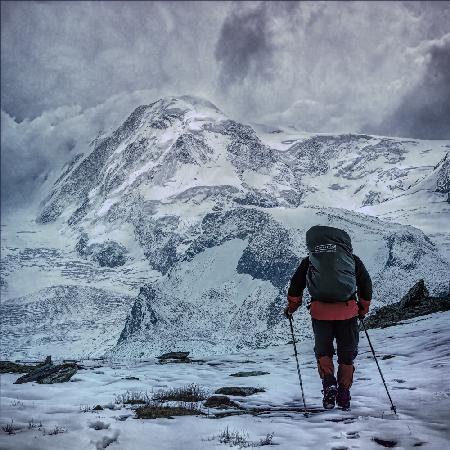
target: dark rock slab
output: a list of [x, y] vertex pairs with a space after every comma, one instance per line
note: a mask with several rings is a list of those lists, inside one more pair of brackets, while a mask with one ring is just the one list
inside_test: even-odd
[[93, 409], [93, 411], [97, 411], [104, 410], [104, 408], [100, 405], [96, 405]]
[[47, 384], [60, 383], [64, 382], [69, 381], [79, 368], [74, 364], [67, 364], [55, 365], [51, 364], [46, 364], [39, 368], [17, 379], [14, 384], [20, 384], [30, 382], [36, 382], [40, 384]]
[[251, 387], [222, 387], [215, 391], [215, 394], [227, 395], [238, 396], [244, 396], [244, 397], [252, 395], [261, 392], [265, 392], [265, 389], [261, 388]]
[[259, 371], [246, 371], [248, 372], [242, 371], [244, 372], [239, 372], [231, 374], [230, 375], [230, 376], [237, 377], [243, 377], [258, 376], [270, 374], [269, 372]]
[[225, 395], [213, 395], [206, 400], [204, 404], [205, 407], [212, 408], [222, 409], [227, 408], [240, 408], [240, 406], [235, 402]]

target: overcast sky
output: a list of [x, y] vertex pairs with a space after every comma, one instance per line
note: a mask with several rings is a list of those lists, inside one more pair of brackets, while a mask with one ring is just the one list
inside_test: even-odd
[[290, 124], [309, 132], [365, 132], [417, 138], [450, 139], [450, 2], [167, 2], [1, 2], [2, 199], [19, 203], [52, 166], [59, 164], [76, 151], [82, 151], [86, 144], [99, 130], [116, 126], [135, 107], [167, 95], [193, 94], [208, 98], [231, 117], [242, 121]]

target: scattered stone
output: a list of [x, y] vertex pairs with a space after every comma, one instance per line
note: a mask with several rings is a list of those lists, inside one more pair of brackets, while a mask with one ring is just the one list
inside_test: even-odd
[[386, 360], [391, 359], [395, 357], [395, 355], [393, 355], [387, 354], [389, 355], [384, 355], [382, 356], [382, 360]]
[[251, 371], [245, 372], [245, 371], [243, 372], [239, 372], [231, 374], [230, 375], [230, 376], [237, 377], [243, 377], [258, 376], [270, 374], [269, 372], [259, 371]]
[[110, 425], [110, 424], [100, 421], [94, 421], [96, 422], [91, 422], [88, 426], [93, 429], [99, 431], [97, 430], [102, 430], [109, 429]]
[[371, 439], [381, 446], [389, 448], [392, 448], [396, 446], [398, 442], [390, 440], [386, 440], [379, 438], [375, 437]]
[[169, 352], [157, 357], [160, 363], [189, 363], [193, 361], [188, 357], [188, 356], [190, 352]]
[[265, 392], [265, 389], [261, 388], [251, 387], [222, 387], [215, 391], [215, 394], [227, 395], [238, 396], [244, 396], [244, 397], [252, 395], [261, 392]]
[[210, 408], [224, 409], [225, 408], [240, 408], [240, 406], [235, 402], [231, 400], [228, 396], [224, 395], [213, 395], [206, 400], [204, 404], [205, 407]]
[[97, 405], [91, 410], [96, 411], [104, 410], [104, 408], [100, 405], [99, 404]]
[[73, 364], [68, 364], [54, 365], [51, 363], [42, 366], [17, 379], [14, 384], [20, 384], [30, 382], [36, 382], [40, 384], [47, 384], [60, 383], [69, 381], [72, 377], [77, 371], [77, 366]]

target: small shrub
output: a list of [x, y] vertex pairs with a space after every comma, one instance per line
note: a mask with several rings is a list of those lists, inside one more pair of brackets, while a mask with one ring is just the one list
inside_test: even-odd
[[67, 430], [62, 427], [58, 426], [56, 426], [49, 431], [50, 432], [45, 432], [45, 429], [44, 431], [44, 435], [55, 435], [65, 433]]
[[130, 404], [128, 405], [145, 404], [150, 403], [151, 400], [147, 392], [137, 391], [127, 391], [123, 394], [115, 395], [115, 403], [118, 404]]
[[208, 392], [197, 384], [194, 383], [177, 388], [172, 388], [159, 390], [158, 392], [154, 393], [152, 399], [155, 401], [174, 401], [193, 402], [197, 402], [205, 400], [208, 396]]
[[38, 430], [42, 429], [43, 425], [42, 426], [42, 421], [39, 421], [39, 423], [35, 422], [34, 419], [31, 419], [28, 423], [28, 429], [38, 429]]
[[21, 401], [17, 399], [18, 400], [14, 400], [9, 404], [13, 407], [16, 407], [21, 409], [24, 408], [24, 403]]
[[11, 422], [3, 426], [2, 425], [2, 430], [6, 433], [11, 435], [15, 434], [15, 429], [12, 418], [11, 421]]
[[245, 430], [239, 431], [235, 431], [231, 430], [227, 427], [226, 429], [222, 431], [219, 435], [212, 438], [212, 440], [217, 439], [220, 443], [228, 445], [232, 447], [245, 448], [251, 448], [272, 445], [277, 445], [273, 443], [273, 439], [274, 433], [268, 433], [265, 438], [261, 439], [258, 441], [253, 441], [249, 440], [249, 435]]
[[249, 436], [247, 432], [241, 431], [230, 431], [228, 427], [221, 432], [218, 436], [219, 443], [227, 444], [231, 446], [247, 447], [249, 443]]
[[80, 412], [81, 412], [85, 413], [90, 412], [92, 411], [92, 407], [89, 405], [80, 405]]

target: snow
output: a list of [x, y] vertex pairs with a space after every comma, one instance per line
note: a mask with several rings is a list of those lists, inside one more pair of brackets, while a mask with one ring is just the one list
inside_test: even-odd
[[[353, 448], [382, 449], [372, 438], [397, 441], [396, 448], [410, 449], [420, 445], [428, 449], [445, 449], [450, 438], [448, 415], [450, 408], [450, 379], [443, 375], [449, 371], [448, 347], [450, 340], [449, 322], [450, 311], [409, 320], [396, 326], [369, 332], [393, 400], [397, 407], [398, 417], [394, 416], [364, 335], [360, 334], [360, 346], [352, 392], [352, 410], [345, 412], [337, 409], [305, 417], [300, 413], [278, 412], [260, 416], [243, 415], [216, 419], [211, 416], [147, 420], [134, 419], [132, 410], [114, 404], [115, 397], [128, 391], [146, 391], [150, 394], [158, 389], [196, 383], [212, 392], [220, 387], [235, 385], [264, 387], [266, 391], [246, 398], [234, 397], [243, 407], [301, 407], [301, 398], [292, 347], [288, 344], [256, 351], [237, 354], [216, 356], [191, 364], [158, 364], [155, 359], [139, 362], [113, 361], [101, 363], [102, 367], [93, 368], [100, 361], [83, 361], [91, 369], [78, 371], [71, 382], [52, 385], [27, 384], [13, 385], [17, 375], [7, 374], [1, 376], [2, 427], [12, 421], [17, 430], [15, 435], [0, 434], [0, 447], [6, 450], [99, 449], [104, 439], [117, 438], [107, 449], [135, 449], [154, 448], [160, 450], [198, 450], [228, 447], [214, 438], [227, 427], [231, 430], [247, 432], [251, 440], [258, 440], [274, 432], [273, 442], [284, 450]], [[315, 365], [312, 341], [305, 341], [298, 345], [307, 406], [321, 406], [320, 382]], [[230, 374], [239, 370], [263, 370], [271, 373], [260, 377], [230, 378]], [[81, 412], [91, 406], [109, 404], [116, 409], [93, 412]], [[31, 420], [42, 425], [46, 431], [28, 428]], [[66, 431], [55, 435], [47, 434], [57, 426]], [[106, 424], [104, 430], [91, 428], [95, 422]], [[124, 380], [130, 374], [140, 380]], [[286, 323], [286, 343], [290, 337]], [[386, 355], [393, 355], [390, 359], [381, 359]]]

